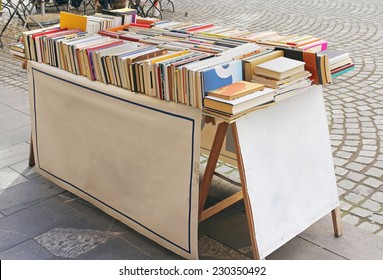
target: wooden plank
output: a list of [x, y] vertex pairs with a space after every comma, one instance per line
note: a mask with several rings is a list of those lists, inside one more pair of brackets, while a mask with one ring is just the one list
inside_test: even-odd
[[200, 220], [206, 201], [210, 187], [213, 176], [216, 166], [220, 152], [226, 133], [228, 127], [228, 123], [223, 122], [218, 125], [214, 140], [212, 146], [210, 156], [209, 156], [202, 182], [201, 183], [199, 195], [199, 220]]
[[231, 126], [235, 144], [238, 167], [241, 183], [246, 213], [249, 229], [250, 238], [252, 246], [253, 252], [253, 256], [255, 260], [260, 260], [260, 256], [258, 248], [257, 240], [256, 240], [254, 223], [251, 206], [247, 189], [247, 185], [244, 167], [243, 164], [243, 160], [240, 145], [238, 137], [238, 133], [235, 121]]
[[341, 215], [340, 208], [339, 206], [337, 207], [331, 211], [333, 225], [335, 238], [336, 237], [340, 237], [343, 233], [343, 230], [341, 222]]
[[200, 222], [212, 216], [226, 208], [237, 202], [243, 198], [243, 195], [242, 190], [221, 201], [207, 209], [203, 211], [201, 215]]

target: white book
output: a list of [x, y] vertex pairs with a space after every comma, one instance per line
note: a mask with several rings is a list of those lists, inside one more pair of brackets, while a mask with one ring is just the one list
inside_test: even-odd
[[354, 62], [352, 60], [351, 58], [347, 58], [349, 59], [339, 61], [339, 62], [331, 64], [330, 65], [329, 67], [330, 71], [334, 69]]
[[264, 89], [233, 100], [228, 100], [211, 96], [206, 96], [204, 100], [204, 106], [211, 109], [233, 115], [235, 115], [243, 112], [258, 106], [274, 101], [275, 90], [270, 88], [266, 88]]
[[325, 50], [318, 53], [321, 54], [325, 54], [328, 56], [329, 60], [329, 64], [330, 66], [334, 64], [336, 64], [342, 61], [349, 59], [349, 53], [344, 51], [334, 50]]
[[257, 75], [269, 77], [276, 79], [282, 79], [297, 73], [304, 71], [305, 62], [300, 61], [284, 57], [279, 57], [266, 62], [265, 62], [255, 66], [255, 74]]

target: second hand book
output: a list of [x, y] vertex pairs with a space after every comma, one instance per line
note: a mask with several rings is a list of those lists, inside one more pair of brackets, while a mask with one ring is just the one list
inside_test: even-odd
[[254, 92], [243, 97], [232, 100], [227, 100], [211, 96], [206, 96], [204, 100], [204, 104], [205, 108], [211, 109], [225, 113], [231, 115], [235, 115], [250, 110], [255, 107], [274, 101], [275, 89], [266, 88], [262, 90]]
[[257, 83], [253, 83], [245, 81], [241, 81], [221, 87], [215, 90], [211, 91], [209, 91], [206, 95], [216, 97], [228, 100], [233, 100], [247, 95], [254, 92], [262, 90], [265, 86], [263, 84]]
[[281, 80], [285, 78], [304, 71], [305, 62], [300, 61], [283, 57], [278, 58], [274, 59], [261, 64], [255, 66], [255, 74], [278, 80]]

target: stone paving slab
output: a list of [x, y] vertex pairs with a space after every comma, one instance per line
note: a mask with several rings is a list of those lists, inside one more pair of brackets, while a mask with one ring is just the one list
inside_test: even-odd
[[52, 260], [57, 259], [57, 258], [42, 246], [32, 239], [11, 248], [0, 253], [0, 259], [5, 260], [30, 260], [34, 259], [47, 260]]
[[290, 241], [280, 248], [275, 251], [266, 258], [269, 260], [282, 260], [286, 259], [293, 260], [345, 260], [345, 258], [339, 255], [333, 253], [324, 248], [310, 242], [299, 237], [295, 237]]
[[121, 237], [123, 240], [135, 247], [138, 248], [144, 252], [153, 259], [161, 260], [164, 259], [184, 259], [179, 256], [161, 246], [145, 237], [142, 235], [129, 228], [127, 228], [127, 229]]
[[232, 259], [239, 260], [251, 260], [247, 255], [244, 255], [230, 247], [223, 244], [208, 236], [204, 236], [199, 239], [199, 258], [203, 260], [234, 260]]
[[343, 223], [344, 233], [340, 238], [333, 238], [331, 217], [327, 215], [298, 236], [317, 245], [332, 251], [335, 254], [351, 260], [379, 260], [383, 259], [383, 238], [381, 237], [355, 227], [347, 223]]
[[8, 148], [15, 145], [20, 144], [24, 142], [30, 137], [31, 133], [30, 120], [28, 124], [14, 129], [10, 131], [3, 131], [0, 135], [0, 150], [6, 148]]
[[[2, 192], [0, 196], [0, 212], [6, 216], [8, 216], [19, 211], [30, 207], [40, 202], [56, 195], [65, 191], [63, 189], [58, 187], [54, 184], [43, 177], [39, 177], [19, 184], [12, 187], [9, 187]], [[13, 173], [19, 174], [17, 173], [13, 171]], [[27, 180], [26, 178], [23, 179]]]
[[[29, 108], [29, 99], [28, 95], [26, 91], [20, 92], [19, 92], [12, 90], [8, 90], [11, 88], [16, 87], [9, 84], [5, 85], [6, 86], [0, 84], [0, 103], [1, 103], [8, 106], [13, 108], [16, 110], [21, 111], [25, 116], [25, 114], [29, 115], [29, 110], [27, 112], [24, 112], [24, 108]], [[26, 73], [25, 72], [23, 76], [24, 82], [25, 83], [27, 83], [26, 77]], [[26, 71], [19, 69], [18, 71], [22, 73]]]
[[88, 259], [97, 260], [103, 260], [107, 259], [120, 260], [150, 260], [153, 258], [138, 247], [135, 247], [124, 240], [118, 237], [98, 246], [93, 250], [78, 256], [76, 259], [81, 259], [90, 260]]
[[30, 145], [25, 142], [19, 144], [3, 149], [0, 150], [0, 169], [4, 168], [29, 158], [29, 146]]
[[83, 217], [62, 202], [64, 200], [57, 196], [55, 197], [44, 201], [13, 214], [0, 219], [0, 252], [13, 247], [34, 237], [57, 227], [81, 228], [84, 223]]
[[17, 172], [16, 172], [12, 169], [8, 167], [6, 167], [1, 169], [0, 170], [0, 194], [4, 192], [6, 189], [24, 182], [27, 181], [27, 178], [26, 178]]
[[30, 167], [29, 164], [29, 160], [25, 160], [18, 163], [11, 165], [10, 168], [18, 173], [28, 179], [32, 179], [37, 177], [40, 176], [36, 171], [34, 167]]
[[12, 131], [19, 128], [23, 127], [27, 125], [30, 125], [30, 117], [27, 115], [16, 110], [12, 110], [12, 111], [7, 112], [7, 115], [0, 118], [0, 127], [3, 131], [8, 132]]

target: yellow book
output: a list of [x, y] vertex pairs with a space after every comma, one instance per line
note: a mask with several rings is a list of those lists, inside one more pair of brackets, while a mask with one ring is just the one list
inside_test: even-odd
[[210, 37], [221, 38], [228, 38], [228, 36], [226, 35], [217, 34], [213, 33], [204, 32], [200, 32], [199, 34]]
[[154, 59], [151, 59], [151, 64], [152, 64], [163, 61], [173, 58], [183, 55], [188, 54], [189, 52], [189, 50], [183, 50], [185, 51], [181, 51], [168, 54], [158, 57]]
[[79, 29], [82, 31], [86, 31], [87, 29], [87, 17], [70, 13], [64, 12], [60, 12], [60, 27], [62, 28], [75, 29]]

